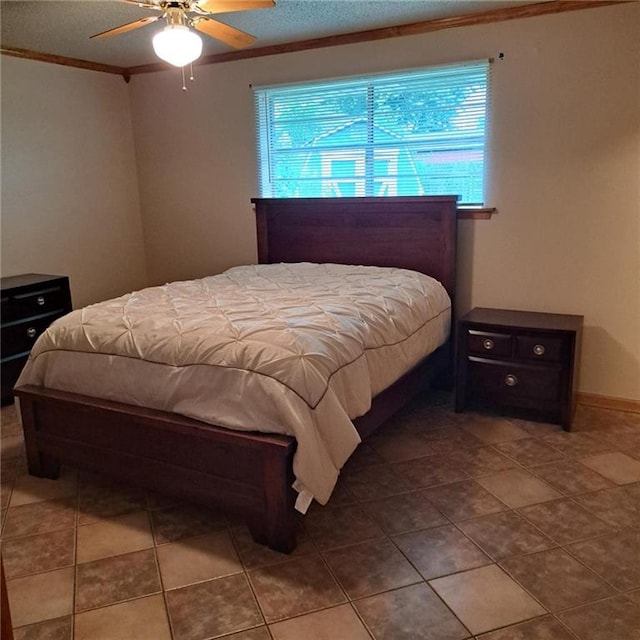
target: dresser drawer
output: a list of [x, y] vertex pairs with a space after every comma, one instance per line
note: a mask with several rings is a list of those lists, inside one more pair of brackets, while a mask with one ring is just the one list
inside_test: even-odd
[[490, 332], [468, 329], [467, 332], [467, 348], [469, 353], [476, 354], [485, 357], [509, 357], [512, 353], [513, 338], [510, 334]]
[[21, 353], [30, 351], [38, 336], [45, 331], [48, 326], [56, 319], [62, 316], [62, 313], [53, 313], [29, 319], [24, 321], [11, 323], [2, 327], [1, 342], [1, 350], [3, 360], [8, 357]]
[[563, 347], [565, 343], [562, 337], [543, 335], [518, 335], [515, 340], [516, 358], [548, 362], [561, 362], [563, 355]]
[[519, 404], [522, 400], [535, 401], [548, 401], [553, 402], [558, 400], [561, 386], [561, 367], [552, 365], [542, 366], [532, 366], [470, 357], [468, 365], [469, 369], [469, 382], [472, 393], [497, 399], [506, 404]]
[[1, 370], [2, 404], [14, 401], [11, 391], [19, 375], [36, 340], [53, 321], [71, 311], [72, 308], [68, 276], [32, 273], [17, 275], [0, 278], [1, 302]]
[[65, 310], [68, 306], [68, 293], [58, 286], [54, 286], [40, 289], [26, 293], [19, 293], [3, 295], [1, 311], [3, 324], [32, 316], [39, 316], [46, 313]]

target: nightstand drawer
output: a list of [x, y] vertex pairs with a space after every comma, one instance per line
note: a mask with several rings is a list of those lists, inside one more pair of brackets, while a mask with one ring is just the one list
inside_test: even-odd
[[565, 341], [560, 337], [544, 335], [517, 335], [515, 343], [516, 350], [515, 354], [517, 358], [533, 360], [544, 362], [561, 362], [563, 355], [563, 348]]
[[38, 336], [45, 331], [48, 326], [56, 319], [61, 317], [62, 313], [53, 313], [6, 325], [2, 326], [1, 345], [1, 351], [3, 360], [8, 357], [21, 353], [30, 351]]
[[472, 394], [486, 395], [500, 400], [506, 404], [519, 404], [522, 400], [537, 401], [558, 401], [560, 387], [561, 371], [560, 366], [531, 366], [469, 357], [469, 383]]
[[467, 332], [467, 346], [469, 353], [480, 355], [484, 357], [507, 357], [511, 355], [512, 351], [512, 336], [505, 333], [498, 333], [481, 331], [469, 329]]

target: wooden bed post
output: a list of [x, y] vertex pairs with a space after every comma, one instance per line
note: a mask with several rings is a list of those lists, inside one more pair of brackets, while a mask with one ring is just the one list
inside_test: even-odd
[[37, 420], [37, 409], [36, 404], [33, 400], [23, 397], [20, 400], [20, 412], [24, 435], [28, 469], [30, 474], [38, 477], [52, 479], [58, 479], [60, 475], [60, 461], [56, 458], [52, 456], [41, 452], [38, 443]]
[[[292, 486], [294, 479], [292, 470], [293, 462], [293, 456], [296, 446], [295, 440], [286, 444], [283, 444], [280, 450], [264, 447], [263, 452], [262, 467], [265, 491], [264, 498], [266, 510], [261, 521], [254, 520], [249, 523], [250, 531], [254, 540], [271, 548], [284, 553], [290, 553], [296, 546], [296, 521], [294, 507], [296, 494]], [[283, 466], [283, 456], [286, 462]]]

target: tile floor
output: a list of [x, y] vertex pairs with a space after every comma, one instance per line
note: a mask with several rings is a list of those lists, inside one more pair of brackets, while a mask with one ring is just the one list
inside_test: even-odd
[[60, 481], [39, 480], [26, 474], [21, 434], [13, 406], [2, 408], [2, 548], [16, 640], [368, 640], [640, 640], [640, 415], [580, 407], [571, 434], [551, 425], [469, 413], [453, 414], [447, 396], [426, 393], [359, 448], [344, 470], [338, 487], [328, 507], [313, 506], [301, 522], [300, 542], [295, 553], [287, 557], [254, 544], [243, 524], [220, 513], [66, 468]]

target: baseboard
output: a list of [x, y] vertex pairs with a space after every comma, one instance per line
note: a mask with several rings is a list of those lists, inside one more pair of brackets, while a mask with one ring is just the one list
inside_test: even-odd
[[627, 399], [623, 398], [613, 397], [589, 393], [579, 392], [577, 400], [578, 404], [587, 406], [626, 412], [640, 413], [640, 400]]

